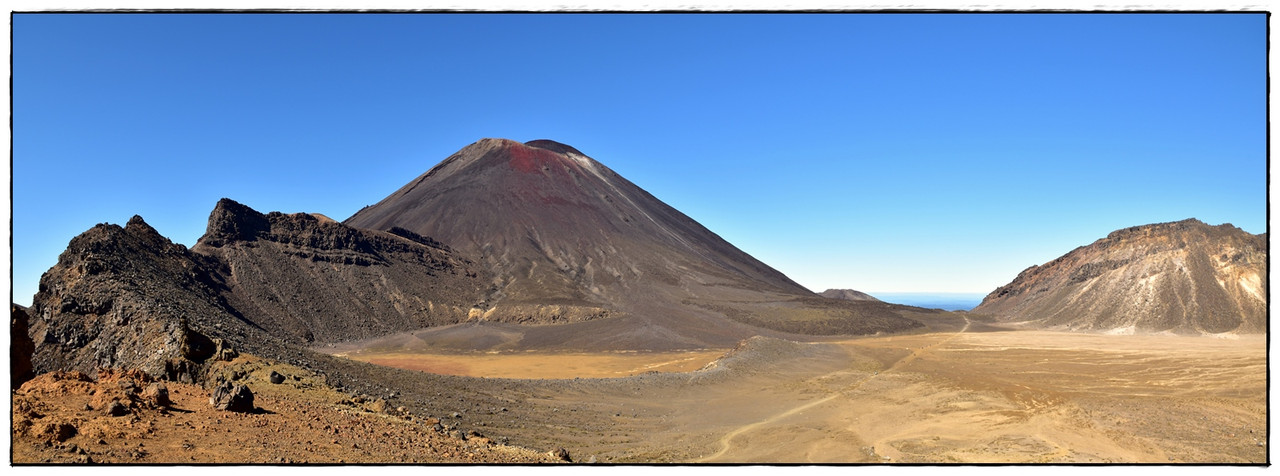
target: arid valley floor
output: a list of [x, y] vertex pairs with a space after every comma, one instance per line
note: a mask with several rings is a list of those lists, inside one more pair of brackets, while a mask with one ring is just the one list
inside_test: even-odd
[[[553, 392], [533, 392], [527, 400], [561, 415], [541, 425], [529, 422], [514, 431], [525, 439], [540, 435], [558, 441], [577, 455], [593, 455], [600, 461], [781, 462], [820, 463], [851, 462], [996, 462], [1025, 463], [1110, 462], [1206, 462], [1257, 463], [1266, 462], [1266, 339], [1261, 335], [1218, 337], [1107, 335], [1001, 329], [965, 320], [957, 312], [949, 330], [940, 321], [930, 333], [807, 343], [759, 340], [700, 371], [619, 379], [572, 381]], [[430, 358], [475, 362], [479, 368], [504, 374], [537, 373], [536, 367], [549, 365], [544, 359], [507, 359], [506, 369], [495, 368], [494, 355], [438, 356]]]
[[[84, 438], [131, 451], [117, 454], [99, 450], [96, 461], [143, 462], [243, 462], [554, 461], [540, 453], [564, 446], [577, 462], [924, 463], [1267, 462], [1266, 341], [1262, 335], [1215, 337], [1109, 335], [1002, 329], [970, 320], [964, 313], [952, 313], [920, 334], [805, 342], [755, 337], [732, 351], [707, 350], [678, 354], [517, 355], [449, 353], [385, 348], [353, 353], [356, 358], [421, 368], [425, 361], [452, 373], [471, 373], [457, 383], [486, 392], [500, 390], [501, 403], [456, 414], [403, 419], [392, 409], [349, 400], [293, 368], [281, 372], [303, 375], [276, 386], [265, 384], [265, 363], [239, 362], [243, 378], [262, 393], [259, 415], [219, 415], [189, 396], [174, 399], [197, 412], [139, 413], [127, 430], [90, 435], [85, 423], [72, 441], [51, 447], [15, 439], [15, 462], [67, 461], [66, 447]], [[307, 451], [250, 442], [261, 428], [314, 442]], [[602, 379], [599, 371], [585, 371], [577, 378], [492, 378], [509, 376], [558, 377], [584, 368], [631, 369], [639, 375]], [[482, 430], [484, 443], [454, 438], [455, 431], [429, 432], [434, 423]], [[492, 446], [503, 440], [535, 451]], [[74, 451], [92, 453], [95, 443], [85, 441]], [[209, 438], [209, 427], [228, 437]], [[327, 429], [305, 423], [332, 422]], [[398, 360], [384, 361], [378, 355], [396, 355]], [[171, 384], [181, 396], [184, 385]]]

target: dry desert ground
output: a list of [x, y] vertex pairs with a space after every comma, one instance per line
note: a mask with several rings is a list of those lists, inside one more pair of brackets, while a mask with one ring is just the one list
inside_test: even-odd
[[[526, 412], [500, 429], [515, 441], [567, 447], [579, 462], [589, 457], [602, 462], [831, 463], [1075, 463], [1079, 462], [1212, 463], [1263, 463], [1267, 462], [1266, 336], [1230, 336], [1113, 335], [1002, 329], [965, 320], [946, 330], [921, 334], [805, 343], [759, 338], [713, 362], [724, 351], [711, 349], [681, 353], [594, 354], [405, 352], [392, 350], [348, 354], [360, 360], [414, 369], [489, 378], [523, 376], [530, 378], [510, 382]], [[606, 378], [624, 372], [635, 377]]]

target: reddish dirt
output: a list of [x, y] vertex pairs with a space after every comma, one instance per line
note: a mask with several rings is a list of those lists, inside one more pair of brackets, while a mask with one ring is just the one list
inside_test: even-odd
[[[12, 463], [414, 463], [558, 463], [558, 458], [530, 449], [501, 445], [473, 432], [464, 439], [433, 429], [440, 421], [434, 418], [417, 418], [386, 407], [385, 401], [360, 396], [350, 397], [324, 385], [319, 377], [292, 366], [275, 364], [247, 355], [214, 369], [217, 374], [252, 388], [257, 409], [254, 413], [237, 413], [213, 409], [208, 391], [197, 385], [165, 382], [172, 404], [162, 407], [143, 395], [151, 380], [141, 373], [102, 370], [95, 378], [76, 371], [42, 374], [13, 392]], [[121, 416], [110, 416], [107, 410], [114, 400], [126, 408]], [[272, 369], [286, 376], [282, 384], [271, 384], [267, 379]]]
[[524, 173], [531, 173], [539, 171], [540, 168], [548, 164], [555, 163], [559, 160], [558, 154], [552, 151], [544, 149], [532, 147], [518, 143], [512, 143], [509, 147], [510, 159], [509, 163], [512, 168]]

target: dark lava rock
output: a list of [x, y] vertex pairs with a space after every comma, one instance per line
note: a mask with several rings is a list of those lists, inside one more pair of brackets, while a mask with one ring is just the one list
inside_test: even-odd
[[74, 369], [91, 374], [99, 368], [137, 368], [152, 377], [173, 378], [184, 374], [190, 381], [199, 378], [207, 338], [192, 323], [191, 316], [237, 322], [218, 293], [226, 287], [214, 273], [210, 261], [163, 237], [139, 217], [135, 216], [124, 226], [100, 224], [72, 239], [54, 266], [43, 275], [31, 309], [30, 334], [35, 345], [32, 362], [35, 373]]
[[105, 413], [110, 416], [116, 417], [128, 415], [130, 412], [128, 407], [118, 401], [114, 401], [106, 406]]
[[30, 318], [25, 308], [16, 304], [11, 304], [11, 344], [10, 348], [11, 388], [16, 389], [34, 376], [32, 362], [32, 357], [35, 346], [29, 334], [29, 324]]
[[254, 396], [250, 389], [244, 385], [235, 385], [228, 381], [217, 386], [213, 391], [210, 398], [210, 402], [216, 409], [237, 412], [250, 412], [254, 411]]
[[269, 375], [268, 379], [269, 379], [270, 383], [275, 384], [280, 384], [284, 382], [285, 378], [283, 375], [274, 370], [272, 370]]

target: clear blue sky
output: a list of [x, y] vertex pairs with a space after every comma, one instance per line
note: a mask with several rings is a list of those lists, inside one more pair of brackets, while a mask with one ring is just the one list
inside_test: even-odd
[[1041, 264], [1121, 227], [1195, 217], [1212, 224], [1230, 222], [1252, 233], [1266, 232], [1266, 17], [1262, 14], [913, 14], [659, 15], [21, 14], [13, 16], [13, 300], [28, 305], [40, 278], [74, 236], [101, 222], [122, 224], [136, 213], [176, 243], [195, 244], [217, 199], [227, 196], [262, 211], [319, 212], [340, 220], [387, 195], [458, 149], [480, 138], [551, 139], [573, 145], [810, 289], [851, 288], [869, 292], [990, 292], [1031, 264]]

